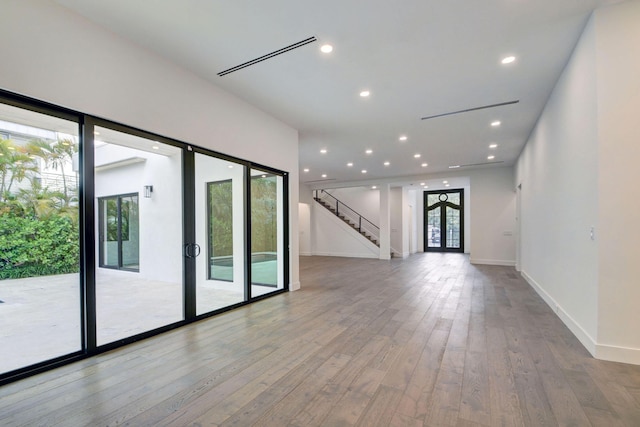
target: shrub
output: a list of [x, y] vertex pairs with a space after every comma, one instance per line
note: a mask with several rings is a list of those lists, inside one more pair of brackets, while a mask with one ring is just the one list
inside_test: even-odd
[[7, 213], [3, 213], [0, 217], [0, 279], [19, 278], [79, 272], [79, 247], [78, 226], [68, 217], [57, 215], [53, 215], [46, 218], [38, 218], [18, 216]]

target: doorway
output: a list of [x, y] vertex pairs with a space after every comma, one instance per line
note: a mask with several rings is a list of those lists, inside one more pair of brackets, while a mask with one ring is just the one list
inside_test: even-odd
[[424, 244], [425, 252], [464, 252], [464, 189], [457, 189], [453, 190], [424, 192]]

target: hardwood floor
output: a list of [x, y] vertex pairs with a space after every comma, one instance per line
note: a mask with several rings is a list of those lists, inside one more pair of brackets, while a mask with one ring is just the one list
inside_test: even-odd
[[0, 426], [38, 425], [99, 426], [122, 424], [137, 426], [490, 426], [640, 426], [640, 367], [595, 360], [512, 268], [470, 265], [466, 255], [429, 253], [391, 261], [317, 257], [301, 258], [302, 291], [285, 294], [104, 354], [33, 377], [0, 388]]

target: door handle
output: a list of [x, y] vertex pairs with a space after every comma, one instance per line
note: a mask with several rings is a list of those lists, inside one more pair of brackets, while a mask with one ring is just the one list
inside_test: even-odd
[[195, 258], [200, 255], [201, 249], [199, 245], [195, 243], [187, 243], [189, 244], [185, 244], [184, 253], [187, 258]]

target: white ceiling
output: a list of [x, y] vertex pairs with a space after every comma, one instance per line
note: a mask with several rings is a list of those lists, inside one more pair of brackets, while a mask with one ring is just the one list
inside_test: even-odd
[[[300, 131], [300, 181], [313, 183], [326, 173], [328, 183], [379, 180], [449, 171], [449, 166], [487, 163], [487, 156], [494, 153], [496, 165], [513, 165], [532, 129], [593, 8], [619, 2], [615, 0], [331, 0], [317, 1], [285, 0], [55, 0], [65, 6], [129, 40], [155, 52], [235, 94]], [[219, 72], [315, 35], [317, 41], [220, 78]], [[519, 100], [518, 104], [426, 120], [422, 117], [505, 102]], [[324, 42], [334, 45], [332, 54], [322, 54], [319, 49]], [[514, 54], [518, 60], [507, 66], [500, 64], [501, 58]], [[358, 93], [366, 88], [372, 92], [370, 98], [361, 98]], [[494, 119], [503, 122], [499, 128], [489, 126]], [[498, 149], [489, 150], [489, 143], [498, 143]], [[407, 135], [407, 142], [399, 142], [399, 135]], [[374, 154], [366, 155], [365, 149], [372, 149]]]

